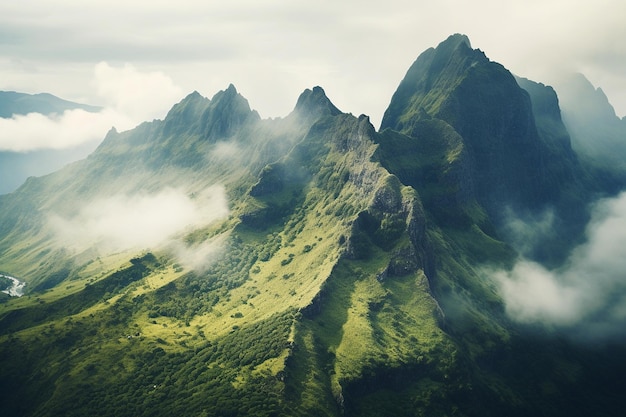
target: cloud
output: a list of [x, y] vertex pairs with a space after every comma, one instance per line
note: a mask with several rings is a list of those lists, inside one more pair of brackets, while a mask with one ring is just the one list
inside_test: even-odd
[[242, 151], [236, 143], [227, 141], [221, 141], [217, 142], [208, 155], [209, 159], [214, 159], [225, 160], [231, 162], [236, 162], [241, 155]]
[[602, 200], [595, 205], [586, 233], [587, 241], [573, 250], [563, 267], [553, 270], [549, 270], [538, 264], [527, 260], [520, 260], [511, 271], [490, 271], [499, 286], [500, 292], [505, 302], [507, 314], [514, 320], [525, 323], [540, 323], [578, 333], [578, 337], [608, 337], [623, 333], [626, 318], [626, 191], [615, 198]]
[[95, 84], [98, 96], [106, 100], [107, 106], [114, 109], [119, 113], [138, 121], [150, 120], [156, 118], [163, 118], [168, 110], [183, 96], [182, 90], [173, 83], [172, 79], [161, 72], [140, 72], [132, 64], [126, 64], [122, 67], [113, 67], [105, 62], [100, 62], [95, 67]]
[[77, 109], [65, 111], [63, 114], [47, 116], [39, 113], [30, 113], [26, 115], [16, 115], [9, 119], [0, 118], [0, 151], [25, 152], [44, 149], [63, 149], [75, 147], [85, 143], [102, 140], [108, 130], [115, 125], [127, 127], [133, 123], [130, 119], [121, 114], [109, 109], [96, 113]]
[[205, 241], [198, 244], [190, 245], [180, 241], [174, 241], [169, 244], [168, 249], [174, 256], [178, 262], [186, 268], [199, 272], [204, 271], [220, 254], [224, 247], [225, 236], [221, 235], [215, 238]]
[[49, 223], [56, 235], [58, 242], [65, 247], [78, 251], [95, 248], [102, 253], [111, 253], [134, 249], [162, 248], [172, 243], [183, 233], [194, 227], [207, 224], [224, 217], [228, 214], [227, 198], [223, 187], [214, 186], [190, 198], [180, 189], [167, 188], [153, 194], [126, 195], [122, 194], [96, 200], [82, 206], [70, 217], [55, 215], [50, 216]]
[[93, 84], [99, 98], [106, 104], [101, 112], [89, 112], [77, 109], [49, 116], [36, 113], [24, 115], [16, 115], [9, 119], [0, 119], [0, 151], [25, 152], [44, 149], [67, 149], [91, 142], [101, 141], [109, 129], [114, 126], [121, 131], [132, 128], [144, 121], [164, 117], [166, 113], [182, 96], [182, 90], [176, 86], [170, 78], [160, 72], [141, 72], [131, 65], [127, 64], [121, 67], [114, 67], [103, 61], [95, 66]]
[[505, 301], [507, 314], [515, 320], [524, 323], [541, 322], [560, 325], [573, 325], [583, 317], [583, 311], [580, 288], [577, 282], [568, 282], [557, 273], [548, 270], [539, 264], [525, 260], [516, 264], [512, 271], [500, 271], [492, 273], [499, 284], [501, 293]]
[[508, 242], [519, 252], [525, 256], [530, 256], [540, 242], [554, 233], [555, 218], [555, 214], [552, 208], [545, 209], [543, 212], [535, 214], [528, 214], [523, 217], [509, 208], [505, 210], [504, 230], [503, 231], [506, 236]]
[[0, 58], [41, 69], [25, 80], [20, 70], [12, 73], [2, 66], [4, 82], [30, 86], [55, 69], [55, 87], [76, 91], [77, 66], [104, 60], [111, 63], [130, 62], [168, 72], [185, 91], [202, 90], [209, 96], [233, 82], [264, 116], [283, 116], [291, 109], [280, 103], [295, 99], [304, 88], [322, 84], [340, 109], [356, 114], [367, 113], [376, 125], [405, 71], [418, 54], [456, 32], [466, 33], [476, 47], [521, 76], [546, 82], [542, 75], [551, 67], [564, 65], [583, 72], [606, 91], [621, 115], [626, 111], [624, 64], [626, 27], [623, 23], [625, 7], [623, 0], [605, 0], [578, 2], [574, 8], [567, 0], [520, 0], [504, 2], [494, 0], [418, 2], [395, 0], [380, 2], [369, 0], [337, 2], [323, 1], [312, 3], [275, 0], [260, 3], [247, 0], [234, 0], [230, 2], [205, 2], [185, 0], [181, 3], [94, 1], [88, 3], [33, 0], [28, 2], [6, 2], [0, 6], [0, 40], [3, 46]]

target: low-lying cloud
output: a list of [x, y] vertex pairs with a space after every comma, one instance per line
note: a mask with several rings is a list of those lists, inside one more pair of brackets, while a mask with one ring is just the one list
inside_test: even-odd
[[[182, 235], [193, 228], [210, 223], [228, 215], [228, 205], [224, 187], [215, 186], [190, 197], [180, 189], [167, 188], [153, 194], [126, 195], [122, 194], [93, 201], [80, 208], [75, 215], [68, 217], [54, 215], [50, 217], [49, 222], [59, 242], [66, 247], [78, 251], [94, 247], [101, 253], [112, 253], [134, 249], [158, 249], [173, 245]], [[210, 250], [205, 247], [198, 247], [205, 255]]]
[[195, 244], [190, 244], [180, 241], [173, 241], [169, 244], [168, 249], [179, 263], [186, 268], [199, 272], [204, 271], [220, 254], [224, 246], [224, 235]]
[[537, 263], [526, 260], [519, 261], [512, 270], [492, 272], [505, 302], [507, 314], [514, 320], [524, 323], [540, 323], [565, 329], [576, 333], [578, 337], [585, 338], [608, 337], [624, 334], [624, 325], [626, 321], [626, 191], [616, 197], [600, 201], [595, 205], [592, 215], [592, 219], [587, 228], [587, 241], [573, 250], [563, 267], [553, 270], [549, 270]]
[[9, 119], [0, 118], [0, 151], [25, 152], [44, 149], [63, 149], [72, 148], [90, 142], [101, 141], [112, 126], [128, 127], [133, 125], [132, 120], [114, 110], [106, 109], [96, 113], [90, 112], [80, 109], [66, 110], [63, 114], [47, 116], [39, 113], [30, 113], [26, 115], [16, 115]]
[[554, 233], [554, 227], [556, 218], [554, 209], [548, 208], [539, 213], [521, 216], [510, 208], [506, 210], [504, 232], [508, 240], [518, 252], [525, 256], [531, 256], [537, 245], [543, 240], [547, 238]]
[[166, 113], [183, 95], [181, 89], [176, 86], [170, 78], [160, 72], [143, 72], [128, 64], [122, 67], [114, 67], [104, 62], [95, 65], [93, 85], [104, 105], [100, 112], [89, 112], [77, 109], [65, 111], [61, 114], [45, 115], [38, 113], [32, 113], [25, 115], [18, 115], [5, 119], [0, 118], [0, 151], [25, 152], [44, 149], [63, 149], [72, 148], [90, 142], [101, 141], [113, 125], [120, 131], [129, 130], [144, 121], [165, 117]]

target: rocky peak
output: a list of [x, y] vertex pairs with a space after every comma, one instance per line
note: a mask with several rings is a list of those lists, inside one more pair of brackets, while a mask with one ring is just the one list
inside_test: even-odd
[[596, 88], [582, 73], [573, 73], [560, 76], [556, 87], [564, 109], [571, 113], [577, 113], [577, 117], [586, 115], [587, 118], [613, 123], [617, 117], [614, 109], [610, 103], [606, 95], [601, 88]]
[[445, 40], [439, 44], [437, 48], [441, 50], [441, 49], [445, 49], [454, 50], [460, 47], [466, 48], [471, 50], [472, 48], [470, 40], [467, 35], [463, 34], [456, 33], [456, 34], [451, 35]]
[[536, 117], [539, 116], [552, 118], [556, 120], [561, 120], [561, 114], [559, 106], [559, 101], [556, 93], [552, 87], [524, 78], [515, 76], [516, 80], [520, 87], [529, 93], [531, 100], [534, 113]]
[[189, 130], [193, 126], [197, 126], [197, 123], [201, 115], [210, 104], [210, 100], [200, 95], [197, 91], [193, 91], [182, 100], [171, 108], [164, 120], [163, 133], [167, 136]]
[[206, 109], [201, 117], [202, 121], [202, 130], [205, 137], [210, 140], [217, 140], [221, 138], [227, 138], [231, 136], [240, 128], [247, 123], [260, 120], [260, 117], [256, 111], [250, 109], [248, 101], [241, 95], [237, 91], [233, 84], [230, 84], [227, 89], [216, 93], [211, 100], [210, 106]]
[[328, 115], [336, 115], [341, 114], [341, 111], [330, 101], [321, 87], [316, 86], [311, 89], [306, 89], [299, 97], [293, 113], [306, 117], [317, 118]]
[[[435, 47], [423, 52], [411, 67], [395, 92], [381, 124], [381, 131], [390, 128], [428, 143], [436, 138], [423, 122], [427, 117], [447, 123], [459, 136], [464, 152], [458, 160], [463, 174], [458, 177], [458, 189], [473, 190], [476, 199], [494, 219], [498, 218], [501, 208], [506, 205], [533, 210], [558, 198], [563, 182], [572, 177], [576, 162], [572, 156], [567, 135], [560, 123], [558, 105], [552, 90], [544, 86], [530, 85], [538, 106], [545, 106], [550, 112], [546, 120], [536, 121], [530, 95], [519, 86], [515, 78], [505, 67], [488, 59], [482, 51], [472, 48], [465, 35], [453, 35]], [[565, 159], [567, 166], [561, 170], [554, 160]]]
[[529, 94], [531, 101], [533, 113], [538, 131], [540, 135], [546, 144], [555, 150], [562, 152], [570, 158], [573, 157], [570, 138], [561, 116], [561, 110], [559, 104], [559, 100], [555, 91], [552, 87], [520, 77], [516, 77], [518, 84], [522, 88]]
[[384, 115], [380, 129], [391, 128], [405, 133], [409, 132], [414, 121], [424, 117], [436, 116], [442, 103], [442, 98], [456, 88], [467, 75], [467, 71], [471, 68], [490, 61], [481, 50], [472, 50], [468, 36], [455, 34], [443, 41], [435, 48], [431, 48], [423, 52], [410, 67], [392, 98], [391, 102]]
[[582, 74], [567, 74], [559, 77], [555, 84], [561, 105], [563, 121], [571, 136], [573, 149], [580, 155], [586, 158], [590, 158], [597, 166], [605, 167], [612, 166], [622, 178], [626, 177], [626, 166], [623, 156], [626, 151], [626, 123], [616, 115], [615, 111], [602, 89], [594, 87], [592, 83]]

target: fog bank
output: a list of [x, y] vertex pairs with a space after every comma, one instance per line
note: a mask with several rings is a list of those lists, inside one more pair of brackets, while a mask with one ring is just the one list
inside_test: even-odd
[[511, 271], [493, 271], [489, 272], [498, 284], [500, 292], [506, 304], [506, 312], [513, 320], [523, 323], [541, 323], [551, 327], [556, 327], [576, 333], [576, 337], [588, 338], [620, 336], [624, 334], [626, 319], [626, 191], [616, 197], [599, 201], [593, 208], [592, 218], [586, 229], [586, 243], [580, 245], [574, 249], [562, 267], [554, 270], [549, 270], [537, 263], [524, 259], [520, 260]]
[[213, 186], [191, 197], [180, 189], [166, 188], [156, 193], [131, 195], [122, 194], [96, 200], [85, 204], [77, 210], [77, 214], [70, 217], [55, 215], [50, 216], [49, 224], [56, 234], [57, 242], [66, 247], [77, 251], [95, 247], [100, 253], [111, 253], [134, 249], [158, 249], [170, 245], [186, 232], [224, 217], [229, 213], [225, 189], [220, 186]]

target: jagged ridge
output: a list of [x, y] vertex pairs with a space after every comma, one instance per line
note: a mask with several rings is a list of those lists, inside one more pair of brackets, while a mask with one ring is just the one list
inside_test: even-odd
[[[383, 122], [383, 132], [377, 133], [367, 117], [342, 114], [318, 86], [301, 94], [292, 113], [284, 119], [261, 120], [232, 85], [209, 100], [194, 92], [172, 108], [164, 120], [145, 123], [130, 132], [111, 131], [93, 156], [46, 178], [32, 179], [13, 195], [0, 199], [0, 266], [32, 282], [31, 298], [9, 302], [0, 317], [0, 357], [4, 357], [0, 381], [2, 413], [17, 415], [169, 415], [176, 414], [237, 415], [508, 415], [588, 413], [600, 406], [605, 413], [618, 409], [616, 389], [607, 384], [624, 366], [608, 367], [603, 350], [589, 354], [557, 340], [528, 338], [505, 317], [501, 299], [480, 268], [485, 264], [509, 267], [518, 255], [499, 235], [497, 209], [506, 203], [532, 209], [569, 200], [550, 194], [555, 190], [588, 190], [561, 126], [552, 90], [529, 83], [525, 92], [509, 72], [472, 48], [466, 36], [455, 35], [419, 57], [396, 92]], [[52, 245], [47, 216], [80, 212], [75, 203], [121, 193], [157, 193], [168, 187], [180, 190], [192, 201], [216, 183], [224, 186], [228, 199], [228, 216], [180, 232], [173, 245], [102, 254], [95, 249], [72, 252]], [[602, 388], [589, 394], [595, 401], [567, 406], [568, 392], [579, 394], [585, 378]], [[189, 267], [181, 258], [186, 249], [212, 261], [200, 268]], [[538, 171], [521, 177], [516, 170], [531, 167]], [[623, 358], [624, 352], [616, 348], [611, 357]]]

